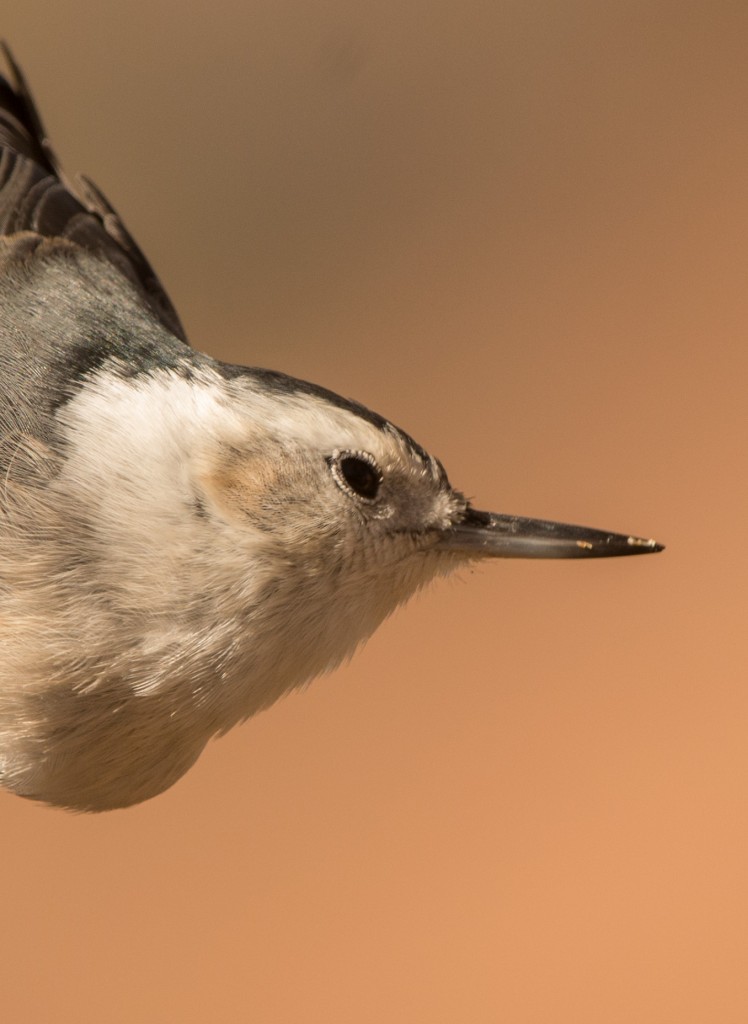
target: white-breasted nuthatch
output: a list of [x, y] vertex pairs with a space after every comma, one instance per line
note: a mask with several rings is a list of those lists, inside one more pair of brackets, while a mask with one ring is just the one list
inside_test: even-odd
[[320, 387], [275, 372], [223, 364], [188, 347], [179, 319], [149, 264], [103, 195], [87, 179], [67, 180], [53, 154], [23, 78], [6, 50], [12, 80], [0, 82], [0, 784], [24, 796], [79, 810], [103, 810], [140, 802], [168, 788], [192, 765], [208, 741], [350, 655], [396, 606], [437, 575], [483, 557], [594, 557], [659, 551], [656, 542], [578, 527], [477, 511], [448, 481], [441, 464], [385, 418]]

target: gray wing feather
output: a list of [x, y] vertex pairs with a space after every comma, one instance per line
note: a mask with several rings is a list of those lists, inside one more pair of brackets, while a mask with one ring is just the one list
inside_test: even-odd
[[0, 43], [11, 73], [10, 82], [0, 75], [0, 235], [11, 236], [29, 231], [49, 239], [60, 238], [75, 244], [115, 266], [136, 288], [146, 305], [169, 331], [186, 343], [186, 336], [176, 311], [151, 266], [111, 205], [96, 186], [85, 178], [72, 181], [64, 174], [52, 149], [25, 80], [6, 45]]

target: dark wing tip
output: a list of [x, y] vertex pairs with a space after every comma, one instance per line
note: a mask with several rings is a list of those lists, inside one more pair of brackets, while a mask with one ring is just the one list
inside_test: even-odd
[[[0, 116], [14, 113], [28, 141], [28, 150], [22, 153], [57, 176], [61, 175], [58, 162], [48, 143], [47, 136], [36, 105], [31, 94], [28, 84], [6, 41], [0, 39], [0, 48], [11, 77], [10, 83], [0, 77], [0, 81], [5, 87], [4, 94], [0, 103]], [[22, 141], [18, 138], [14, 140], [17, 144]], [[18, 151], [22, 152], [19, 144]]]
[[174, 307], [150, 264], [112, 206], [92, 183], [83, 178], [74, 183], [64, 174], [51, 146], [26, 80], [7, 43], [0, 40], [0, 48], [10, 72], [9, 79], [0, 75], [0, 233], [7, 236], [28, 230], [44, 237], [66, 239], [110, 262], [132, 282], [147, 305], [169, 331], [186, 342], [186, 335]]

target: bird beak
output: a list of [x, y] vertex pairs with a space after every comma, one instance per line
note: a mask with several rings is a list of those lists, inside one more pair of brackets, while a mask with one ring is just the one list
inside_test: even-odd
[[660, 552], [664, 546], [652, 540], [568, 524], [479, 511], [468, 505], [462, 520], [444, 532], [436, 548], [463, 554], [467, 557], [539, 558], [586, 558], [618, 556]]

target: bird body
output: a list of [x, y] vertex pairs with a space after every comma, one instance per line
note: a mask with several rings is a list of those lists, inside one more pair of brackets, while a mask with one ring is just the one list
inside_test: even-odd
[[7, 54], [15, 82], [0, 81], [0, 636], [0, 783], [21, 795], [81, 811], [128, 806], [157, 794], [173, 784], [195, 761], [206, 742], [352, 654], [396, 606], [436, 576], [483, 556], [548, 555], [579, 557], [658, 550], [653, 541], [478, 512], [450, 484], [440, 463], [388, 420], [327, 390], [272, 371], [227, 365], [188, 347], [179, 319], [148, 263], [108, 203], [89, 182], [69, 183], [56, 162], [21, 74]]

